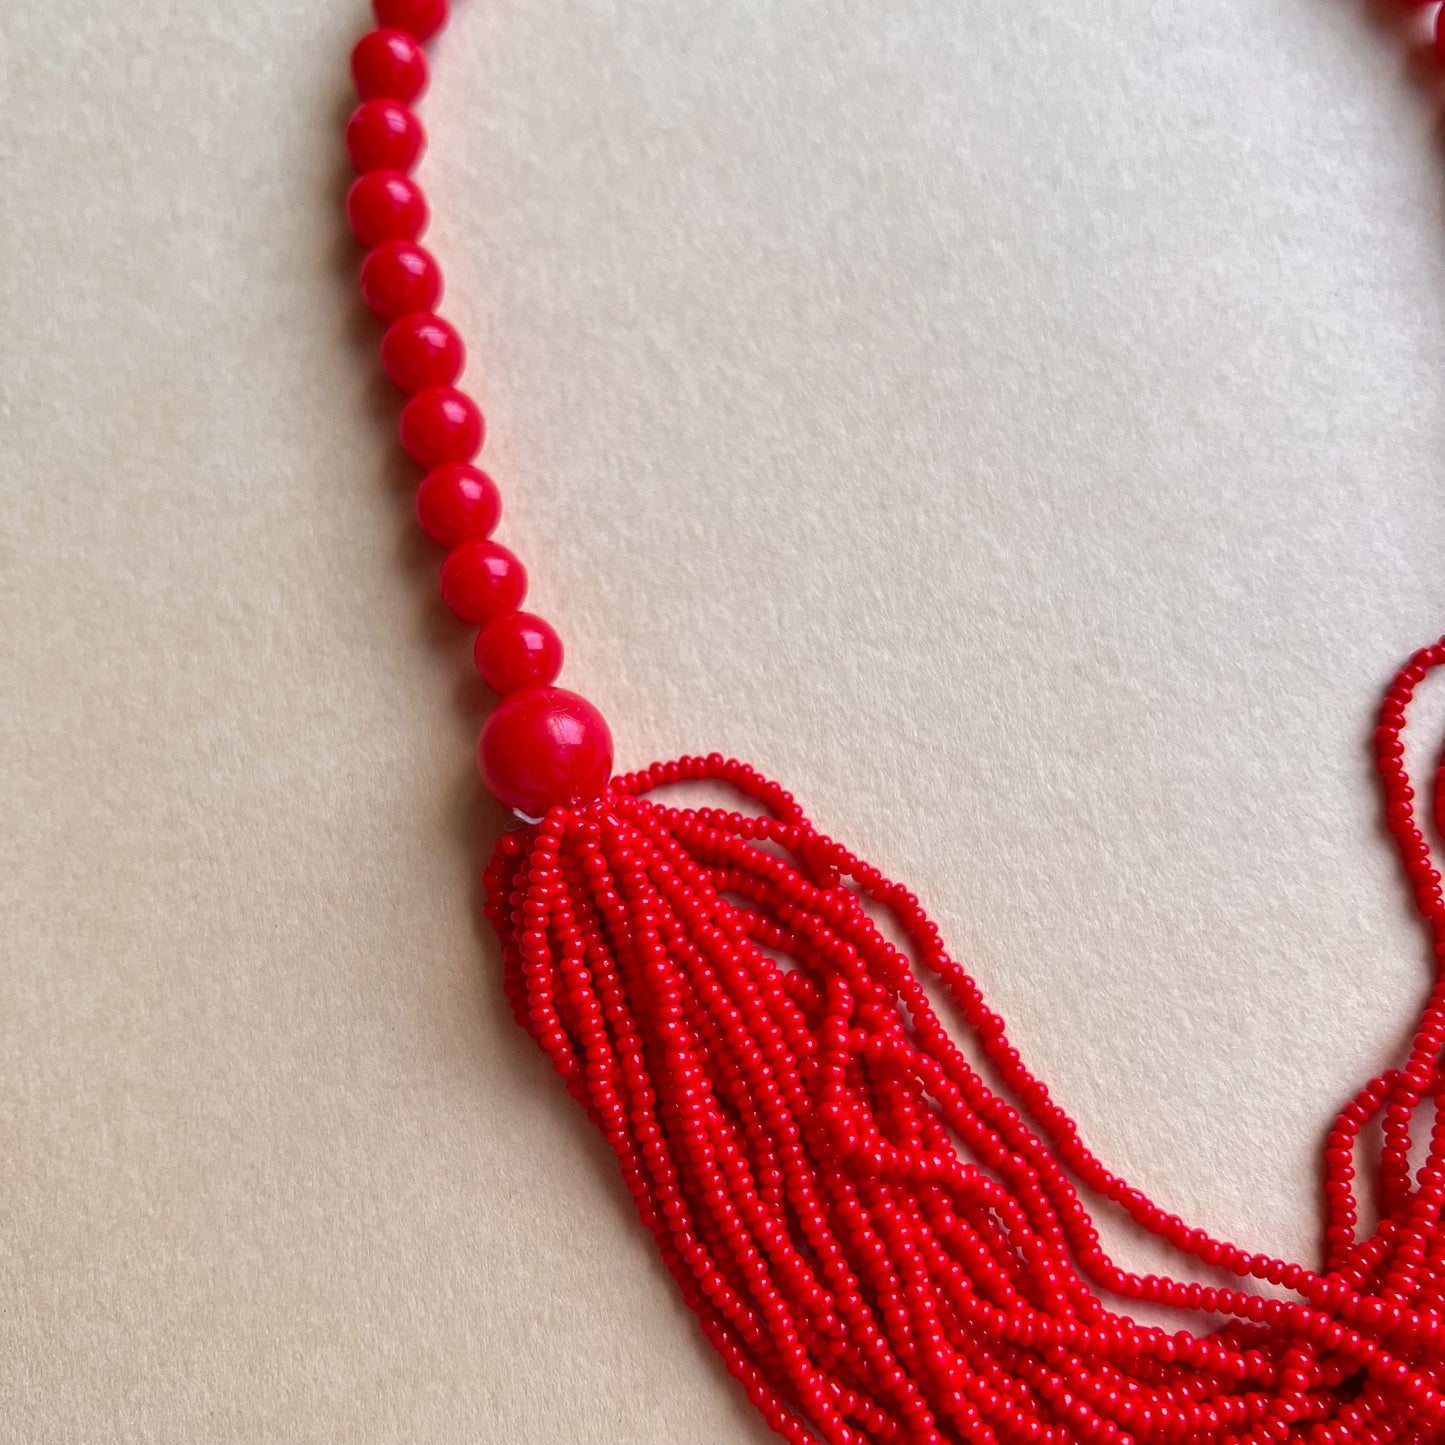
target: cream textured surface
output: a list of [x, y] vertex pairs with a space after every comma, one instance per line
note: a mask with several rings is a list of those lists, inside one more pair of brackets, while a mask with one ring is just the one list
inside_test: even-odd
[[[1194, 5], [694, 0], [465, 3], [438, 54], [423, 177], [509, 511], [503, 526], [571, 647], [567, 678], [611, 715], [625, 763], [716, 746], [785, 778], [823, 825], [917, 887], [1104, 1158], [1192, 1219], [1257, 1246], [1314, 1257], [1313, 1154], [1328, 1111], [1397, 1045], [1426, 973], [1379, 828], [1364, 744], [1379, 686], [1399, 657], [1445, 625], [1445, 189], [1429, 64], [1409, 57], [1393, 10], [1325, 0], [1202, 0]], [[356, 254], [339, 224], [347, 49], [366, 17], [360, 0], [201, 5], [58, 0], [0, 6], [0, 526], [3, 975], [0, 984], [0, 1438], [7, 1442], [749, 1442], [764, 1434], [673, 1296], [597, 1140], [504, 1013], [472, 881], [499, 822], [474, 783], [468, 641], [431, 600], [435, 557], [415, 536], [372, 324], [352, 295]]]

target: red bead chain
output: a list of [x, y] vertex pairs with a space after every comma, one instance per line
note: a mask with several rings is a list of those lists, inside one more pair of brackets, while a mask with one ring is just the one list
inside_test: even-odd
[[612, 738], [604, 719], [586, 699], [552, 685], [562, 667], [562, 642], [544, 619], [520, 611], [528, 586], [526, 570], [512, 551], [490, 539], [500, 517], [500, 498], [491, 477], [471, 464], [485, 442], [485, 419], [473, 399], [457, 387], [467, 356], [456, 330], [435, 312], [444, 288], [436, 260], [418, 243], [430, 220], [426, 198], [409, 173], [425, 149], [425, 131], [410, 105], [427, 87], [428, 67], [423, 44], [445, 26], [448, 0], [374, 0], [379, 28], [362, 37], [352, 53], [352, 74], [362, 103], [347, 123], [345, 144], [359, 174], [347, 197], [347, 215], [357, 239], [369, 249], [359, 280], [366, 304], [388, 327], [381, 346], [383, 368], [408, 399], [400, 415], [400, 437], [406, 451], [425, 471], [416, 499], [418, 521], [429, 537], [449, 549], [439, 579], [443, 601], [459, 618], [480, 626], [475, 659], [483, 680], [504, 698], [485, 726], [477, 755], [484, 779], [500, 801], [527, 817], [539, 817], [553, 804], [593, 800], [606, 787], [612, 770]]
[[[352, 68], [364, 102], [346, 132], [359, 175], [347, 211], [369, 254], [361, 275], [365, 301], [388, 324], [383, 365], [403, 392], [402, 441], [424, 469], [416, 510], [425, 532], [447, 549], [440, 589], [452, 611], [477, 625], [476, 665], [501, 698], [478, 744], [482, 774], [499, 798], [532, 821], [500, 839], [484, 880], [511, 1006], [614, 1149], [640, 1216], [709, 1338], [775, 1432], [794, 1442], [1001, 1445], [1439, 1445], [1445, 1429], [1445, 895], [1416, 815], [1400, 737], [1415, 687], [1445, 660], [1445, 640], [1416, 654], [1389, 687], [1374, 738], [1387, 820], [1430, 937], [1437, 977], [1404, 1061], [1361, 1087], [1324, 1141], [1322, 1257], [1318, 1269], [1250, 1252], [1188, 1225], [1105, 1168], [1021, 1056], [912, 893], [813, 828], [789, 793], [740, 762], [691, 757], [611, 780], [611, 734], [589, 702], [553, 685], [563, 659], [556, 632], [522, 607], [528, 580], [519, 559], [491, 538], [501, 507], [493, 481], [471, 464], [485, 437], [480, 410], [456, 385], [466, 359], [457, 333], [433, 313], [443, 289], [435, 261], [419, 245], [427, 204], [408, 174], [425, 142], [410, 105], [427, 80], [422, 43], [446, 22], [446, 0], [375, 0], [380, 27], [357, 46]], [[1106, 1253], [1084, 1201], [1089, 1195], [1227, 1281], [1217, 1287], [1122, 1270]], [[660, 785], [705, 779], [731, 784], [763, 813], [669, 807], [648, 795]], [[1378, 1127], [1379, 1223], [1361, 1237], [1354, 1180], [1370, 1129]], [[1190, 1329], [1143, 1327], [1105, 1300], [1176, 1308]], [[1445, 766], [1433, 794], [1434, 822], [1445, 830]], [[874, 918], [889, 914], [907, 948], [889, 942]], [[989, 1066], [1008, 1094], [986, 1083], [968, 1055]], [[941, 986], [947, 1025], [923, 982]], [[1414, 1148], [1422, 1112], [1430, 1121], [1428, 1142]]]

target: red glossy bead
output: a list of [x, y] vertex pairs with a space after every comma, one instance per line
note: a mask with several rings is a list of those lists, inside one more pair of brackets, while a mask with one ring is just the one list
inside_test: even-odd
[[379, 98], [364, 102], [353, 114], [347, 126], [345, 136], [348, 153], [356, 169], [360, 172], [382, 169], [408, 172], [416, 163], [425, 148], [425, 135], [420, 122], [410, 109], [395, 100]]
[[444, 27], [448, 20], [449, 10], [448, 0], [374, 0], [373, 9], [379, 25], [402, 30], [422, 41], [429, 39]]
[[455, 463], [442, 466], [429, 473], [420, 484], [416, 498], [418, 524], [432, 540], [444, 546], [453, 547], [467, 540], [490, 536], [500, 518], [501, 502], [497, 486], [486, 473], [468, 464]]
[[369, 253], [361, 268], [360, 287], [367, 306], [382, 320], [389, 322], [411, 312], [433, 310], [441, 297], [444, 284], [440, 270], [430, 252], [412, 242], [398, 240], [384, 243]]
[[563, 664], [563, 646], [555, 630], [541, 618], [526, 612], [513, 612], [496, 617], [479, 632], [474, 649], [475, 664], [484, 682], [497, 693], [505, 695], [529, 687], [546, 686], [555, 681]]
[[446, 322], [434, 314], [419, 311], [400, 318], [391, 325], [383, 339], [381, 350], [382, 364], [389, 378], [403, 391], [412, 393], [434, 386], [450, 386], [460, 376], [465, 360], [464, 346], [456, 331]]
[[428, 76], [426, 57], [417, 40], [405, 31], [391, 28], [379, 28], [364, 35], [354, 48], [351, 59], [352, 75], [358, 95], [364, 100], [382, 97], [409, 103], [416, 99], [426, 87]]
[[401, 441], [406, 450], [419, 465], [429, 470], [445, 463], [470, 461], [480, 450], [485, 437], [485, 423], [480, 411], [469, 397], [451, 387], [437, 386], [418, 392], [403, 409], [400, 422]]
[[480, 625], [519, 607], [527, 591], [527, 573], [518, 558], [506, 547], [487, 539], [473, 539], [462, 543], [450, 551], [441, 566], [440, 589], [444, 603], [462, 620]]
[[501, 701], [485, 723], [479, 742], [479, 767], [485, 783], [502, 804], [530, 818], [541, 818], [551, 807], [588, 801], [601, 795], [612, 775], [613, 745], [610, 730], [598, 710], [584, 698], [560, 688], [540, 687], [514, 692]]
[[387, 241], [401, 239], [414, 241], [425, 231], [429, 218], [427, 203], [419, 187], [403, 172], [388, 170], [366, 172], [355, 180], [347, 197], [347, 213], [352, 230], [363, 245], [374, 248]]
[[373, 10], [379, 26], [401, 30], [424, 42], [436, 35], [447, 24], [450, 9], [449, 0], [373, 0]]

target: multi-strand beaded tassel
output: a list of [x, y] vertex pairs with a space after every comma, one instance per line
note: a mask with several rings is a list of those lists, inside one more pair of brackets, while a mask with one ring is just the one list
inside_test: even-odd
[[[1268, 1445], [1283, 1442], [1437, 1445], [1445, 1439], [1445, 933], [1441, 880], [1416, 819], [1400, 736], [1414, 688], [1445, 659], [1445, 640], [1413, 657], [1388, 690], [1374, 741], [1388, 819], [1430, 936], [1438, 976], [1404, 1063], [1368, 1083], [1338, 1116], [1323, 1149], [1324, 1230], [1318, 1269], [1254, 1254], [1188, 1226], [1103, 1167], [1018, 1052], [913, 895], [813, 828], [790, 795], [742, 763], [695, 757], [611, 780], [611, 736], [591, 704], [554, 686], [562, 648], [548, 624], [521, 610], [526, 576], [513, 554], [490, 540], [500, 509], [494, 484], [471, 464], [483, 441], [481, 413], [454, 385], [464, 364], [461, 340], [434, 312], [442, 287], [435, 262], [418, 244], [428, 209], [409, 173], [424, 142], [410, 107], [428, 75], [421, 45], [446, 22], [446, 0], [375, 0], [380, 27], [357, 45], [352, 66], [363, 101], [346, 134], [358, 171], [348, 215], [368, 254], [361, 277], [365, 300], [388, 325], [382, 362], [405, 393], [402, 441], [426, 472], [416, 499], [421, 526], [446, 548], [441, 594], [462, 619], [478, 624], [477, 666], [501, 699], [481, 735], [480, 762], [489, 787], [527, 823], [500, 840], [484, 880], [512, 1007], [614, 1149], [638, 1211], [705, 1332], [775, 1431], [793, 1441], [1006, 1445]], [[1081, 1194], [1118, 1210], [1223, 1281], [1218, 1287], [1123, 1271], [1105, 1254]], [[701, 778], [733, 785], [759, 812], [670, 808], [647, 795], [660, 785]], [[1362, 1130], [1379, 1126], [1379, 1221], [1361, 1238], [1353, 1179]], [[1171, 1333], [1114, 1311], [1105, 1298], [1178, 1308], [1195, 1328]], [[1413, 1130], [1422, 1114], [1432, 1122], [1423, 1161], [1412, 1167]], [[922, 983], [930, 975], [947, 995], [952, 1035]], [[1436, 775], [1435, 822], [1445, 826], [1445, 791]], [[900, 929], [901, 949], [877, 925], [883, 913]], [[988, 1066], [1008, 1093], [989, 1087], [977, 1069]]]

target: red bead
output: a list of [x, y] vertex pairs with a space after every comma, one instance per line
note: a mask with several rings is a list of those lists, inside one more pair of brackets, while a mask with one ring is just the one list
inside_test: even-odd
[[527, 612], [513, 612], [497, 617], [479, 632], [474, 649], [475, 664], [484, 682], [498, 694], [507, 694], [531, 687], [545, 686], [554, 682], [562, 667], [563, 646], [555, 630], [541, 618]]
[[552, 807], [591, 800], [603, 792], [611, 776], [613, 745], [609, 728], [597, 709], [582, 697], [560, 688], [538, 687], [512, 693], [501, 701], [486, 722], [479, 741], [479, 765], [485, 783], [502, 804], [528, 817], [540, 817]]
[[429, 39], [446, 25], [449, 11], [448, 0], [374, 0], [373, 9], [379, 25], [404, 31], [421, 41]]
[[410, 109], [395, 100], [378, 98], [364, 102], [353, 114], [346, 128], [346, 145], [353, 164], [359, 172], [382, 169], [406, 172], [411, 170], [421, 155], [425, 145], [425, 135], [420, 122]]
[[351, 187], [347, 200], [348, 219], [355, 235], [366, 247], [378, 247], [384, 242], [397, 239], [416, 240], [425, 230], [430, 217], [424, 195], [410, 178], [398, 171], [381, 170], [368, 172], [358, 177]]
[[403, 409], [400, 424], [401, 441], [406, 450], [422, 468], [431, 469], [446, 463], [470, 461], [481, 448], [485, 435], [484, 419], [473, 401], [464, 394], [450, 387], [437, 386], [418, 392]]
[[441, 598], [455, 614], [467, 622], [484, 625], [501, 614], [515, 610], [521, 603], [527, 591], [527, 576], [523, 565], [509, 549], [492, 541], [478, 538], [463, 542], [449, 552], [442, 565], [440, 583]]
[[441, 297], [443, 285], [440, 269], [428, 251], [409, 240], [386, 241], [369, 253], [361, 269], [360, 284], [363, 298], [370, 309], [382, 320], [390, 322], [410, 312], [433, 310]]
[[418, 523], [432, 540], [446, 547], [454, 547], [468, 539], [489, 537], [500, 518], [501, 502], [497, 487], [486, 473], [468, 464], [455, 463], [444, 465], [429, 473], [420, 484], [415, 501]]
[[412, 393], [434, 386], [449, 386], [457, 380], [464, 366], [465, 352], [460, 337], [449, 324], [433, 313], [419, 312], [399, 318], [388, 330], [382, 342], [381, 356], [384, 369], [395, 385], [405, 392]]
[[427, 86], [428, 70], [425, 54], [414, 37], [399, 29], [381, 28], [365, 34], [353, 49], [351, 61], [353, 79], [358, 95], [364, 100], [382, 97], [409, 103], [416, 99]]

